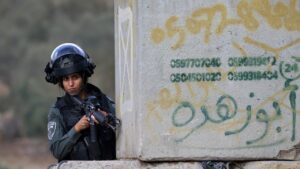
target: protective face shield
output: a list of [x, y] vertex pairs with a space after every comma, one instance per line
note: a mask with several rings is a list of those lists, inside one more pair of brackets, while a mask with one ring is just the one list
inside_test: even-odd
[[91, 62], [91, 60], [88, 55], [82, 48], [75, 44], [71, 43], [63, 43], [55, 48], [52, 53], [50, 61], [46, 66], [45, 70], [46, 74], [45, 78], [47, 82], [55, 84], [57, 83], [59, 78], [73, 73], [84, 72], [85, 72], [86, 76], [89, 77], [93, 74], [93, 69], [95, 68], [95, 64]]

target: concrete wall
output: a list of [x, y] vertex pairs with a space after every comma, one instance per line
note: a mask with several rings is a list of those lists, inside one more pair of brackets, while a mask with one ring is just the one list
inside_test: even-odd
[[118, 141], [118, 158], [138, 158], [145, 161], [162, 160], [199, 160], [216, 159], [229, 160], [262, 159], [298, 159], [300, 138], [299, 130], [300, 126], [299, 88], [300, 66], [300, 2], [293, 0], [286, 1], [272, 0], [210, 0], [115, 0], [116, 91], [117, 110], [122, 121], [122, 126]]
[[140, 136], [139, 132], [140, 128], [139, 125], [142, 125], [137, 121], [139, 114], [137, 108], [137, 91], [134, 87], [137, 80], [137, 66], [136, 48], [134, 47], [137, 43], [136, 37], [136, 28], [137, 28], [136, 15], [133, 11], [136, 7], [131, 4], [134, 4], [126, 1], [115, 1], [115, 44], [116, 48], [115, 53], [116, 58], [115, 62], [116, 74], [116, 109], [119, 114], [118, 115], [122, 120], [121, 134], [118, 138], [117, 145], [117, 154], [122, 154], [123, 157], [130, 158], [135, 158], [138, 153], [138, 145]]

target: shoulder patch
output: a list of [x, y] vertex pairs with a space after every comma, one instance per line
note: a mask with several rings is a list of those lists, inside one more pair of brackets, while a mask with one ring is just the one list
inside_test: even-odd
[[56, 127], [56, 122], [52, 121], [48, 122], [48, 139], [51, 140], [52, 140], [53, 137], [55, 133]]

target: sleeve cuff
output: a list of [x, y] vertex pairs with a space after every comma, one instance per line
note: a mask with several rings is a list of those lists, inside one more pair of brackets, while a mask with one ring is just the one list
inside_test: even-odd
[[68, 133], [68, 135], [73, 142], [75, 142], [80, 138], [81, 134], [81, 133], [76, 132], [74, 128], [74, 126]]

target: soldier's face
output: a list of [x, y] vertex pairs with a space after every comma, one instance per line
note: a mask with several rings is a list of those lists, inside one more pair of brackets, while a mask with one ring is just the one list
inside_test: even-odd
[[83, 84], [83, 80], [79, 73], [73, 73], [75, 74], [71, 74], [63, 77], [63, 85], [64, 89], [68, 94], [73, 95], [78, 95], [80, 92]]

